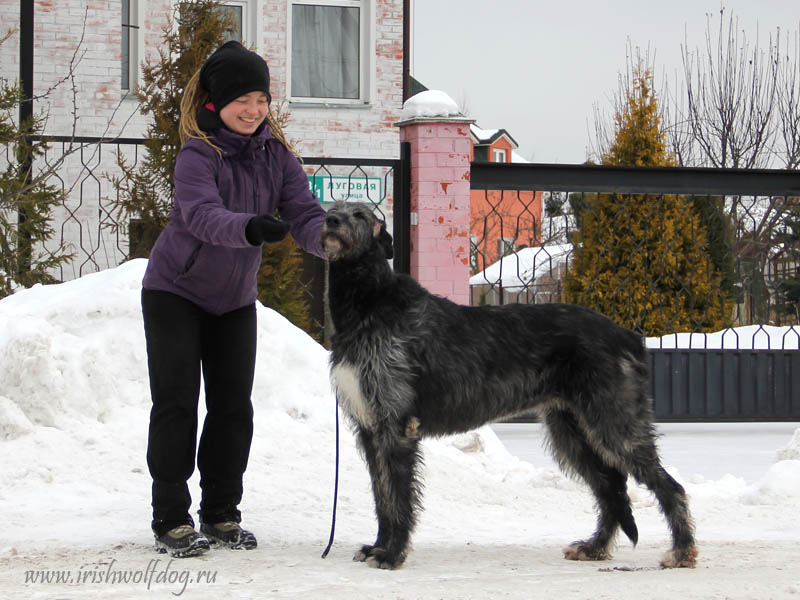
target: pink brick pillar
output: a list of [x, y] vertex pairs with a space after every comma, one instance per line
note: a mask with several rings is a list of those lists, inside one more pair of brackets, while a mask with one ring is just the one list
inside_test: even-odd
[[399, 123], [401, 142], [409, 142], [411, 149], [411, 192], [410, 274], [429, 291], [461, 304], [469, 304], [469, 292], [470, 168], [471, 142], [469, 136], [469, 125], [473, 120], [446, 117], [426, 118], [418, 117]]

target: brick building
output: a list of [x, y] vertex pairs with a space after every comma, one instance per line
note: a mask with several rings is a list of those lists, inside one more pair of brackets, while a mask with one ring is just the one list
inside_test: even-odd
[[[507, 255], [521, 249], [541, 245], [542, 201], [541, 192], [522, 191], [472, 190], [470, 196], [470, 266], [473, 274], [485, 269]], [[527, 162], [515, 152], [519, 145], [505, 129], [485, 130], [473, 124], [470, 128], [470, 137], [473, 145], [472, 160], [476, 162]]]
[[[403, 0], [237, 0], [222, 3], [238, 23], [235, 38], [259, 52], [269, 63], [273, 103], [284, 104], [291, 116], [286, 133], [302, 156], [396, 158], [400, 155], [398, 122], [403, 102], [404, 45]], [[33, 79], [34, 113], [47, 116], [45, 134], [55, 136], [142, 138], [147, 125], [133, 93], [141, 79], [141, 62], [154, 60], [163, 44], [163, 31], [180, 0], [33, 0]], [[126, 253], [127, 241], [112, 233], [103, 222], [109, 210], [103, 201], [115, 193], [106, 176], [115, 169], [114, 150], [91, 145], [71, 158], [59, 173], [59, 184], [70, 190], [69, 200], [56, 218], [60, 235], [81, 257], [59, 275], [67, 280], [97, 269], [116, 265]], [[22, 21], [20, 3], [4, 2], [0, 3], [1, 35], [12, 32], [0, 51], [0, 78], [12, 83], [20, 79]], [[136, 149], [123, 148], [135, 161]], [[59, 144], [52, 145], [53, 154], [59, 153]], [[332, 58], [339, 68], [329, 68]], [[382, 173], [369, 174], [380, 180]]]

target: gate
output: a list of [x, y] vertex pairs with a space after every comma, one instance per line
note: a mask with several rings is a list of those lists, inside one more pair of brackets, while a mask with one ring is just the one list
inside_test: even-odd
[[[472, 304], [515, 302], [538, 303], [567, 301], [566, 274], [577, 262], [576, 233], [594, 200], [605, 195], [613, 201], [634, 195], [638, 201], [635, 210], [652, 211], [652, 228], [660, 227], [656, 206], [669, 196], [685, 198], [690, 207], [704, 201], [724, 207], [725, 255], [714, 260], [730, 263], [730, 310], [724, 312], [718, 333], [705, 333], [699, 318], [690, 329], [671, 329], [696, 333], [690, 336], [672, 334], [647, 338], [651, 371], [650, 388], [658, 421], [800, 421], [800, 322], [797, 314], [783, 311], [777, 285], [783, 279], [800, 275], [800, 266], [779, 238], [788, 231], [784, 217], [800, 203], [800, 175], [797, 171], [606, 167], [600, 166], [471, 163], [472, 206], [481, 206], [484, 213], [472, 215]], [[624, 303], [636, 287], [636, 283], [615, 272], [620, 287], [613, 294], [617, 304]], [[623, 235], [627, 214], [616, 219]], [[651, 310], [659, 310], [659, 300], [656, 296]], [[706, 255], [703, 269], [713, 260]], [[591, 295], [591, 281], [583, 293]]]

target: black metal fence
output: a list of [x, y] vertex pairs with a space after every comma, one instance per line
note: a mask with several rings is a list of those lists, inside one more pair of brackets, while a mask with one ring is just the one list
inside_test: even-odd
[[[34, 163], [36, 173], [51, 172], [50, 183], [59, 187], [64, 193], [65, 199], [53, 214], [54, 238], [34, 250], [44, 254], [52, 254], [65, 247], [74, 257], [52, 275], [61, 282], [116, 266], [128, 259], [132, 251], [131, 237], [135, 235], [135, 229], [116, 208], [121, 191], [114, 181], [122, 174], [119, 157], [123, 157], [128, 168], [135, 171], [146, 155], [143, 138], [48, 137], [49, 144], [46, 154]], [[324, 205], [341, 200], [368, 203], [393, 232], [395, 243], [394, 269], [404, 272], [409, 270], [409, 198], [408, 145], [402, 145], [400, 159], [302, 157], [309, 180], [309, 185]], [[321, 339], [325, 324], [323, 301], [325, 275], [324, 262], [304, 253], [303, 272], [299, 279], [309, 308], [312, 321], [312, 333]]]
[[[589, 305], [644, 335], [650, 351], [652, 395], [659, 420], [800, 420], [800, 319], [789, 290], [793, 281], [800, 285], [800, 241], [790, 223], [800, 215], [800, 173], [795, 171], [601, 167], [597, 166], [473, 163], [471, 171], [472, 203], [472, 304], [568, 302]], [[676, 232], [677, 223], [683, 223], [684, 233]]]
[[[800, 174], [787, 171], [739, 171], [702, 169], [638, 168], [473, 163], [471, 171], [472, 201], [472, 303], [591, 301], [594, 283], [606, 275], [597, 273], [581, 288], [569, 279], [579, 262], [589, 275], [593, 264], [617, 252], [606, 246], [595, 256], [584, 253], [581, 238], [587, 217], [600, 223], [600, 199], [626, 208], [608, 222], [617, 237], [630, 237], [634, 218], [646, 214], [650, 237], [669, 237], [660, 212], [672, 197], [681, 196], [686, 213], [704, 202], [719, 208], [722, 256], [709, 256], [707, 226], [690, 234], [690, 247], [675, 245], [670, 256], [685, 263], [683, 272], [693, 276], [671, 282], [672, 300], [665, 300], [663, 281], [645, 287], [647, 312], [668, 314], [666, 308], [677, 296], [703, 308], [685, 323], [662, 318], [658, 335], [648, 335], [649, 324], [641, 312], [632, 311], [634, 328], [646, 335], [651, 354], [653, 395], [658, 419], [767, 420], [800, 420], [800, 322], [781, 297], [779, 282], [800, 276], [793, 247], [787, 241], [788, 219], [800, 197]], [[125, 156], [128, 165], [135, 168], [144, 157], [143, 139], [52, 138], [48, 153], [33, 166], [40, 171], [56, 166], [52, 179], [67, 193], [54, 218], [56, 238], [36, 250], [47, 253], [65, 245], [75, 256], [53, 276], [64, 281], [121, 264], [130, 255], [129, 224], [120, 222], [114, 205], [119, 193], [112, 180], [119, 173], [118, 156]], [[395, 239], [394, 270], [408, 272], [410, 250], [409, 147], [404, 143], [399, 160], [304, 157], [309, 184], [324, 204], [339, 200], [366, 202], [389, 224]], [[301, 280], [313, 318], [312, 334], [324, 332], [324, 263], [307, 255]], [[625, 315], [625, 304], [642, 291], [619, 255], [610, 275], [617, 286], [613, 293], [606, 292], [607, 312]], [[692, 288], [699, 275], [712, 281], [704, 288], [712, 299], [704, 305]], [[641, 244], [629, 255], [646, 262], [649, 248]], [[698, 262], [686, 261], [698, 248], [707, 250]], [[714, 270], [726, 264], [725, 279]]]
[[[377, 216], [387, 222], [387, 228], [393, 232], [394, 244], [393, 268], [399, 272], [408, 273], [410, 261], [410, 193], [409, 144], [402, 144], [400, 159], [367, 159], [308, 157], [302, 159], [307, 171], [311, 187], [324, 206], [337, 201], [361, 202], [369, 206]], [[304, 270], [299, 282], [304, 289], [312, 321], [312, 333], [319, 340], [326, 340], [328, 319], [325, 313], [324, 296], [326, 276], [326, 262], [304, 252]]]

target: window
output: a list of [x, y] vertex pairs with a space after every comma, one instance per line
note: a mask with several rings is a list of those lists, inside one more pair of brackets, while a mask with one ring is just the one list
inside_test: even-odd
[[469, 234], [470, 246], [470, 261], [471, 273], [479, 273], [479, 265], [478, 256], [479, 252], [478, 241], [478, 236], [474, 234]]
[[121, 69], [121, 88], [123, 92], [130, 92], [135, 90], [138, 77], [139, 49], [139, 4], [138, 0], [121, 0], [121, 44], [122, 48]]
[[290, 96], [292, 100], [349, 103], [365, 102], [368, 98], [366, 73], [373, 53], [367, 50], [369, 20], [366, 7], [370, 0], [298, 0], [290, 2]]
[[514, 253], [515, 251], [514, 238], [497, 238], [498, 252], [498, 256], [503, 257]]
[[234, 31], [226, 36], [226, 41], [235, 40], [252, 49], [258, 45], [257, 32], [257, 0], [238, 0], [222, 2], [221, 10], [232, 18], [234, 25]]
[[497, 163], [506, 163], [506, 149], [493, 149], [493, 161]]
[[[257, 17], [258, 19], [257, 10], [258, 0], [236, 0], [232, 1], [221, 2], [219, 8], [220, 12], [231, 19], [233, 30], [226, 33], [224, 37], [223, 41], [237, 41], [249, 48], [255, 49], [257, 45]], [[178, 5], [181, 11], [187, 2], [175, 2], [174, 5]]]
[[224, 41], [229, 41], [234, 40], [241, 43], [243, 39], [243, 20], [245, 11], [245, 7], [240, 4], [227, 4], [219, 7], [219, 11], [224, 15], [229, 17], [233, 23], [233, 31], [226, 33]]

